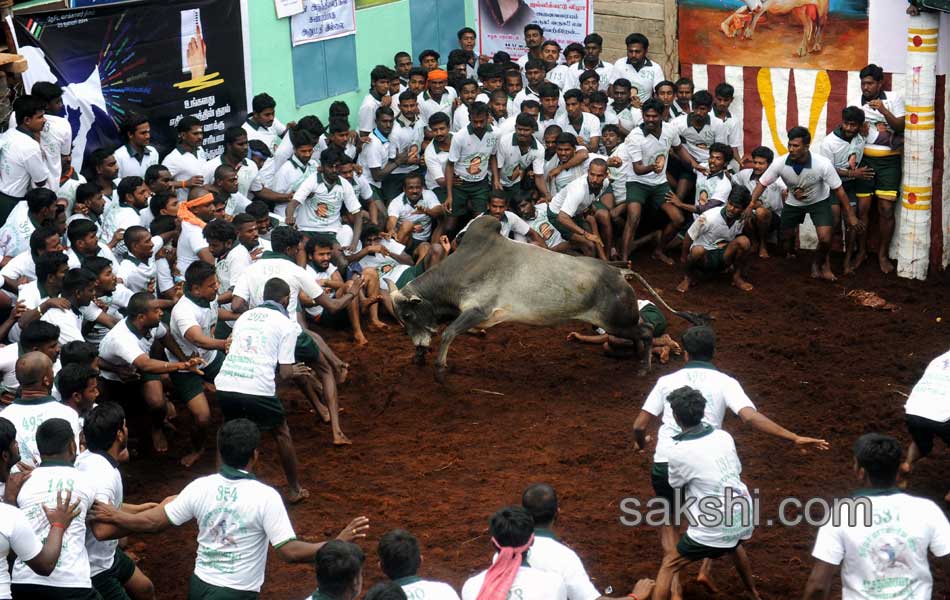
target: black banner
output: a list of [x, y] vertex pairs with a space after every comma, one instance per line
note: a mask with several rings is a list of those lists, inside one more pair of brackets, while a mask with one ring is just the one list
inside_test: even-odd
[[36, 81], [54, 81], [64, 88], [64, 102], [74, 135], [73, 165], [77, 167], [83, 156], [98, 148], [114, 148], [124, 143], [119, 134], [120, 124], [129, 112], [144, 114], [151, 120], [152, 142], [163, 157], [176, 143], [175, 126], [184, 115], [196, 116], [204, 123], [205, 147], [211, 157], [222, 152], [224, 128], [242, 123], [247, 113], [246, 72], [242, 26], [241, 2], [234, 0], [149, 0], [136, 3], [33, 14], [15, 14], [15, 25], [20, 54], [26, 55], [30, 68], [23, 76], [28, 88]]

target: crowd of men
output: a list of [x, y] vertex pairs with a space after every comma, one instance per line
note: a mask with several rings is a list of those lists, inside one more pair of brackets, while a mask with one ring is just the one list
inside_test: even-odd
[[[1, 309], [9, 314], [0, 327], [0, 474], [5, 484], [0, 550], [17, 555], [11, 573], [0, 571], [0, 598], [153, 598], [156, 586], [123, 551], [119, 538], [198, 521], [198, 550], [189, 598], [257, 598], [263, 583], [268, 542], [283, 561], [315, 563], [318, 588], [312, 598], [352, 599], [361, 596], [363, 553], [353, 542], [364, 538], [370, 523], [361, 515], [325, 545], [298, 541], [284, 506], [307, 499], [279, 386], [295, 386], [331, 430], [334, 445], [351, 444], [340, 425], [338, 390], [350, 368], [317, 333], [323, 328], [346, 328], [358, 347], [370, 343], [364, 329], [397, 326], [391, 295], [456, 250], [470, 221], [483, 215], [499, 222], [500, 235], [557, 252], [625, 263], [643, 246], [662, 263], [684, 265], [680, 291], [722, 273], [740, 290], [749, 291], [748, 262], [795, 251], [798, 228], [809, 216], [819, 235], [811, 275], [833, 281], [830, 248], [840, 233], [845, 274], [858, 269], [868, 254], [867, 229], [872, 208], [880, 225], [878, 264], [885, 273], [894, 269], [887, 255], [899, 185], [904, 106], [899, 96], [883, 90], [883, 71], [873, 64], [861, 71], [862, 105], [845, 108], [835, 129], [812, 150], [810, 132], [801, 126], [788, 131], [788, 154], [741, 146], [741, 123], [728, 111], [735, 92], [728, 82], [700, 91], [686, 78], [670, 82], [649, 55], [649, 40], [637, 32], [626, 37], [627, 56], [612, 64], [601, 59], [603, 39], [595, 33], [563, 49], [532, 23], [524, 28], [526, 54], [515, 62], [503, 51], [492, 57], [474, 55], [475, 33], [466, 27], [442, 69], [438, 52], [396, 53], [393, 68], [378, 65], [370, 74], [371, 88], [355, 115], [340, 101], [331, 105], [327, 120], [309, 115], [286, 125], [275, 117], [276, 103], [266, 92], [256, 96], [246, 123], [225, 129], [223, 154], [209, 159], [202, 147], [203, 123], [189, 115], [177, 122], [177, 145], [163, 156], [152, 144], [149, 119], [129, 114], [122, 124], [123, 146], [91, 152], [80, 175], [71, 165], [72, 137], [58, 85], [40, 82], [13, 103], [15, 125], [3, 136], [0, 175]], [[657, 496], [670, 502], [744, 490], [736, 445], [721, 427], [727, 407], [755, 428], [804, 447], [827, 448], [826, 441], [796, 435], [757, 412], [739, 384], [715, 369], [713, 331], [697, 326], [682, 339], [687, 366], [657, 382], [633, 428], [637, 445], [645, 448], [650, 422], [661, 419], [652, 478]], [[929, 597], [928, 547], [940, 556], [950, 553], [950, 528], [938, 507], [889, 488], [932, 448], [934, 434], [950, 440], [940, 402], [916, 393], [907, 407], [914, 443], [905, 462], [893, 438], [864, 435], [855, 447], [856, 471], [916, 541], [896, 549], [884, 568], [860, 546], [881, 526], [821, 528], [805, 598], [822, 598], [841, 564], [847, 598], [872, 598], [906, 566], [914, 597]], [[462, 599], [599, 599], [578, 557], [551, 532], [557, 517], [556, 492], [548, 485], [527, 488], [521, 506], [504, 508], [490, 519], [493, 564], [462, 586]], [[173, 498], [133, 505], [124, 501], [120, 465], [129, 459], [127, 413], [142, 416], [140, 435], [157, 454], [170, 450], [166, 431], [179, 411], [190, 414], [181, 465], [191, 467], [208, 448], [213, 404], [225, 420], [216, 437], [221, 471], [195, 480]], [[630, 597], [682, 598], [678, 574], [688, 562], [703, 560], [699, 581], [712, 587], [711, 560], [730, 554], [751, 594], [758, 597], [745, 549], [752, 527], [692, 526], [683, 535], [671, 524], [659, 530], [665, 558], [656, 580], [640, 580]], [[390, 582], [371, 588], [365, 598], [459, 598], [449, 585], [421, 579], [419, 544], [409, 532], [395, 529], [379, 539], [379, 563]], [[253, 477], [262, 432], [275, 440], [288, 488], [284, 496]], [[640, 306], [666, 353], [675, 346], [658, 309]], [[576, 335], [580, 340], [621, 344], [611, 337]]]

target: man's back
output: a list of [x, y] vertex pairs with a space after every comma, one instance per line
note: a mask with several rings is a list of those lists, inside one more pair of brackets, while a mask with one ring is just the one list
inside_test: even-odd
[[322, 292], [322, 288], [308, 277], [305, 270], [284, 254], [269, 251], [265, 251], [260, 258], [247, 268], [235, 282], [234, 295], [246, 299], [251, 309], [259, 306], [263, 301], [263, 289], [268, 280], [276, 277], [284, 280], [290, 287], [291, 292], [288, 311], [291, 315], [296, 312], [299, 294], [301, 290], [312, 298], [318, 297]]
[[194, 574], [210, 585], [245, 591], [259, 591], [264, 579], [268, 542], [276, 547], [296, 537], [280, 496], [276, 490], [257, 481], [245, 471], [224, 467], [221, 473], [199, 478], [191, 483], [171, 502], [165, 506], [165, 513], [171, 523], [177, 526], [194, 519], [198, 522], [198, 547]]
[[[882, 598], [930, 599], [932, 595], [932, 579], [928, 562], [928, 549], [939, 557], [950, 554], [950, 525], [941, 509], [930, 500], [914, 497], [895, 489], [874, 489], [855, 492], [854, 497], [866, 496], [870, 500], [872, 513], [868, 515], [860, 504], [852, 509], [842, 509], [839, 524], [829, 523], [820, 528], [812, 555], [823, 562], [842, 566], [843, 600], [868, 600]], [[853, 528], [848, 522], [852, 516], [855, 520]], [[864, 523], [869, 515], [870, 526]]]
[[427, 580], [417, 577], [408, 577], [394, 580], [394, 583], [400, 585], [405, 593], [407, 598], [412, 599], [437, 600], [459, 600], [459, 596], [449, 584], [442, 582]]
[[563, 579], [566, 587], [568, 600], [597, 600], [601, 595], [593, 585], [580, 559], [575, 552], [558, 540], [551, 534], [543, 530], [536, 530], [534, 543], [528, 553], [528, 564], [534, 568], [549, 572], [555, 573]]
[[12, 579], [15, 584], [26, 584], [70, 588], [91, 588], [89, 560], [85, 544], [86, 528], [86, 515], [94, 500], [96, 490], [88, 478], [71, 465], [55, 461], [46, 461], [36, 468], [21, 489], [17, 498], [17, 504], [26, 515], [34, 531], [41, 539], [45, 540], [51, 527], [42, 506], [56, 506], [58, 492], [71, 491], [71, 503], [79, 502], [79, 514], [70, 524], [64, 534], [61, 555], [54, 571], [47, 577], [38, 575], [28, 566], [19, 559], [14, 563]]
[[[567, 600], [567, 589], [561, 577], [554, 573], [543, 571], [536, 568], [521, 566], [518, 571], [507, 597], [513, 600]], [[461, 600], [475, 600], [484, 581], [487, 571], [483, 571], [468, 579], [462, 589]]]
[[79, 425], [78, 415], [74, 409], [58, 402], [51, 396], [25, 400], [19, 397], [14, 402], [0, 413], [5, 418], [14, 424], [17, 430], [17, 441], [22, 461], [29, 465], [35, 465], [39, 463], [40, 458], [36, 443], [36, 430], [47, 420], [53, 418], [61, 418], [69, 422], [76, 436], [78, 448]]

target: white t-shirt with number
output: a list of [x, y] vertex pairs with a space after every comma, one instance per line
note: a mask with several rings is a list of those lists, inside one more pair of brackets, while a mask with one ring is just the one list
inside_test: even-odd
[[35, 469], [21, 489], [16, 502], [26, 515], [35, 534], [43, 540], [47, 537], [51, 526], [43, 509], [43, 505], [56, 506], [58, 491], [71, 490], [71, 502], [79, 504], [79, 513], [71, 522], [64, 534], [60, 557], [53, 572], [45, 577], [37, 574], [19, 558], [14, 563], [12, 574], [12, 583], [67, 588], [92, 588], [89, 559], [85, 544], [87, 513], [95, 498], [96, 486], [86, 475], [72, 466], [48, 463]]
[[941, 423], [950, 420], [950, 351], [932, 360], [921, 379], [915, 385], [905, 405], [905, 410], [907, 414], [921, 417]]
[[468, 126], [455, 133], [450, 146], [448, 161], [453, 163], [454, 178], [463, 182], [480, 182], [485, 180], [488, 175], [490, 158], [497, 152], [496, 135], [490, 125], [480, 138], [475, 134], [472, 128]]
[[553, 248], [564, 241], [561, 235], [550, 221], [547, 213], [548, 207], [548, 203], [539, 203], [535, 205], [535, 217], [525, 222], [541, 236], [548, 248]]
[[[163, 337], [167, 334], [167, 329], [162, 323], [141, 335], [130, 328], [128, 317], [115, 325], [106, 335], [100, 343], [99, 352], [100, 357], [106, 362], [120, 366], [131, 366], [140, 355], [148, 354], [154, 341]], [[121, 380], [118, 375], [106, 369], [102, 369], [101, 374], [103, 378], [115, 381]]]
[[293, 315], [297, 309], [299, 293], [302, 291], [314, 300], [323, 293], [323, 288], [314, 280], [308, 276], [304, 268], [299, 266], [286, 256], [265, 251], [262, 256], [244, 271], [237, 279], [234, 285], [233, 295], [240, 297], [247, 301], [251, 309], [255, 308], [263, 302], [263, 289], [269, 279], [277, 277], [284, 280], [290, 287], [291, 291], [288, 312]]
[[[30, 522], [22, 511], [16, 507], [6, 504], [0, 503], [0, 559], [5, 565], [7, 557], [11, 550], [19, 559], [27, 561], [32, 560], [42, 551], [43, 542], [38, 535], [34, 532]], [[0, 599], [6, 600], [12, 598], [10, 586], [10, 573], [5, 567], [0, 570]]]
[[[216, 300], [212, 300], [207, 308], [200, 305], [186, 295], [182, 295], [171, 311], [170, 328], [172, 336], [186, 356], [191, 356], [196, 354], [204, 360], [206, 365], [212, 363], [217, 357], [218, 351], [214, 349], [206, 349], [198, 347], [186, 338], [185, 334], [192, 327], [199, 327], [204, 336], [212, 338], [217, 320], [218, 305]], [[169, 361], [178, 361], [177, 357], [166, 349], [166, 354]]]
[[80, 427], [78, 414], [73, 408], [58, 402], [51, 396], [25, 401], [19, 397], [3, 410], [0, 415], [15, 425], [17, 434], [16, 438], [21, 456], [21, 461], [28, 465], [37, 465], [40, 461], [40, 456], [36, 442], [36, 431], [45, 421], [54, 418], [64, 419], [69, 423], [74, 433], [78, 449]]
[[[123, 482], [118, 467], [112, 463], [110, 458], [85, 450], [77, 456], [75, 464], [77, 470], [86, 474], [89, 480], [95, 487], [95, 500], [114, 507], [120, 510], [124, 497]], [[91, 529], [87, 529], [85, 542], [90, 564], [90, 574], [94, 576], [112, 567], [119, 540], [108, 540], [100, 541], [95, 538]]]
[[[829, 198], [831, 191], [842, 186], [841, 180], [831, 161], [821, 155], [811, 151], [804, 165], [797, 165], [791, 161], [788, 154], [774, 160], [770, 166], [760, 178], [760, 182], [765, 186], [769, 186], [778, 179], [782, 179], [788, 188], [787, 204], [793, 206], [808, 206]], [[804, 192], [804, 196], [801, 200], [793, 194], [796, 189], [800, 189]], [[802, 167], [796, 172], [796, 166]]]
[[273, 397], [276, 393], [275, 371], [278, 365], [295, 363], [295, 344], [301, 328], [284, 313], [266, 306], [260, 306], [242, 314], [235, 323], [232, 335], [232, 345], [214, 382], [218, 391], [243, 393], [258, 396]]
[[169, 521], [176, 527], [194, 519], [198, 522], [198, 546], [194, 574], [207, 584], [243, 591], [259, 592], [264, 581], [268, 542], [276, 548], [295, 539], [295, 534], [282, 499], [276, 490], [251, 478], [230, 479], [219, 473], [197, 479], [185, 487], [164, 509]]
[[422, 579], [417, 577], [410, 577], [406, 578], [394, 580], [403, 590], [408, 600], [459, 600], [459, 596], [453, 588], [447, 583]]
[[[376, 269], [379, 278], [385, 280], [390, 289], [394, 289], [396, 283], [404, 271], [410, 267], [410, 265], [402, 264], [390, 255], [386, 255], [381, 253], [375, 254], [368, 254], [361, 259], [359, 263], [364, 269], [369, 268]], [[399, 254], [404, 252], [406, 247], [393, 239], [381, 239], [379, 244], [384, 247], [392, 254]]]
[[578, 138], [578, 143], [588, 144], [592, 137], [601, 137], [601, 125], [599, 119], [591, 113], [581, 112], [581, 122], [579, 127], [575, 127], [570, 121], [568, 114], [565, 112], [556, 119], [556, 123], [561, 126], [563, 131], [571, 134]]
[[819, 529], [812, 555], [817, 559], [833, 565], [841, 565], [843, 600], [876, 600], [882, 598], [898, 598], [910, 600], [929, 600], [932, 596], [932, 580], [928, 560], [928, 550], [939, 558], [950, 554], [950, 526], [944, 513], [934, 502], [894, 490], [867, 490], [854, 495], [867, 497], [871, 503], [870, 526], [866, 526], [867, 514], [863, 504], [857, 504], [854, 513], [856, 526], [850, 527], [847, 519], [851, 517], [845, 513], [839, 527], [830, 522]]
[[[507, 596], [508, 600], [567, 600], [567, 588], [559, 575], [530, 567], [520, 566]], [[487, 571], [482, 572], [468, 579], [463, 586], [461, 596], [463, 600], [476, 600], [479, 591], [484, 581]]]
[[299, 186], [293, 197], [295, 201], [301, 203], [296, 212], [297, 226], [303, 231], [326, 232], [337, 232], [342, 226], [341, 215], [344, 205], [351, 215], [360, 212], [361, 206], [349, 182], [342, 178], [338, 178], [335, 184], [330, 185], [325, 181], [320, 173], [313, 173]]
[[643, 410], [663, 419], [657, 435], [657, 445], [654, 457], [654, 463], [666, 463], [670, 448], [674, 445], [673, 437], [683, 432], [676, 423], [667, 398], [672, 391], [684, 386], [688, 386], [701, 392], [706, 400], [703, 421], [717, 428], [721, 428], [727, 407], [736, 415], [744, 408], [755, 408], [752, 402], [745, 393], [738, 381], [719, 371], [709, 363], [693, 362], [676, 372], [660, 377], [644, 403]]
[[691, 247], [700, 246], [707, 250], [714, 250], [720, 247], [720, 244], [731, 242], [743, 232], [744, 222], [740, 217], [729, 223], [725, 216], [726, 207], [718, 207], [709, 210], [699, 216], [689, 228], [687, 232], [689, 238], [693, 241]]
[[[668, 459], [670, 487], [685, 488], [686, 501], [693, 499], [689, 509], [697, 524], [688, 526], [687, 533], [692, 540], [703, 545], [719, 548], [733, 548], [742, 540], [750, 539], [753, 531], [751, 508], [751, 497], [746, 486], [740, 479], [741, 467], [732, 435], [705, 423], [704, 430], [698, 433], [681, 434], [670, 449]], [[727, 519], [717, 524], [710, 524], [704, 519], [700, 500], [706, 498], [719, 498], [722, 502], [721, 506], [731, 506], [726, 504], [727, 490], [731, 490], [734, 501], [731, 505], [733, 518], [731, 522]]]
[[[784, 206], [784, 201], [787, 191], [787, 187], [782, 179], [776, 179], [771, 185], [767, 186], [764, 193], [760, 196], [760, 200], [764, 206], [776, 214], [780, 215]], [[744, 169], [732, 177], [733, 185], [740, 185], [748, 189], [750, 193], [754, 191], [759, 178], [755, 176], [753, 169]]]

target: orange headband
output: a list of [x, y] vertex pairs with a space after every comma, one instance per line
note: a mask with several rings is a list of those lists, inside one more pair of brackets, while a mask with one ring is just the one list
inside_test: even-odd
[[205, 222], [193, 213], [190, 209], [191, 207], [200, 206], [213, 202], [214, 196], [210, 193], [185, 202], [180, 202], [177, 215], [183, 222], [187, 222], [202, 228], [205, 226]]
[[213, 193], [208, 193], [194, 199], [186, 201], [185, 203], [181, 203], [189, 207], [200, 206], [209, 203], [213, 202], [214, 198]]
[[434, 69], [428, 73], [428, 81], [436, 80], [437, 81], [442, 80], [447, 81], [448, 77], [447, 71], [440, 69]]

